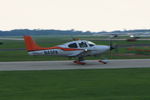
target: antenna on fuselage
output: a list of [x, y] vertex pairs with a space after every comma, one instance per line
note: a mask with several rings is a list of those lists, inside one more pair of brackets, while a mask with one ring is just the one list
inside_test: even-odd
[[81, 40], [79, 38], [72, 38], [73, 41]]

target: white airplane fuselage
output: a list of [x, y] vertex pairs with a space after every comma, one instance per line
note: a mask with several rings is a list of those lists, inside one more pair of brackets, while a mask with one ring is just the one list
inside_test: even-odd
[[[40, 55], [55, 56], [64, 56], [73, 57], [79, 55], [83, 52], [85, 52], [83, 56], [92, 56], [99, 55], [105, 52], [110, 49], [110, 46], [102, 45], [96, 45], [93, 43], [89, 41], [83, 40], [77, 40], [79, 41], [74, 41], [66, 43], [65, 44], [56, 46], [57, 47], [53, 49], [53, 48], [48, 49], [44, 50], [38, 50], [28, 51], [28, 54], [31, 55]], [[70, 48], [69, 45], [71, 44], [75, 44], [78, 45], [74, 48]], [[82, 43], [82, 42], [86, 44], [85, 46], [81, 47], [80, 43]], [[91, 43], [91, 47], [90, 45], [89, 43]]]

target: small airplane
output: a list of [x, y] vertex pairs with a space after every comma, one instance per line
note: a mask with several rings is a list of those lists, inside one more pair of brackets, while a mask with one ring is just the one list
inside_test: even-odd
[[[89, 56], [95, 56], [100, 55], [109, 50], [115, 49], [115, 47], [110, 44], [110, 46], [106, 45], [97, 45], [94, 43], [90, 41], [82, 40], [75, 40], [70, 42], [64, 43], [66, 44], [59, 45], [52, 47], [45, 48], [41, 47], [38, 45], [36, 43], [32, 38], [31, 36], [24, 36], [24, 39], [26, 47], [27, 50], [29, 55], [44, 55], [53, 56], [53, 55], [69, 57], [74, 57], [78, 59], [74, 61], [74, 63], [82, 65], [87, 64], [84, 61], [84, 57]], [[104, 64], [105, 64], [108, 62], [104, 60], [100, 60], [98, 61]]]
[[134, 35], [130, 35], [128, 39], [126, 40], [129, 42], [133, 42], [138, 41], [136, 40], [140, 38], [141, 37]]

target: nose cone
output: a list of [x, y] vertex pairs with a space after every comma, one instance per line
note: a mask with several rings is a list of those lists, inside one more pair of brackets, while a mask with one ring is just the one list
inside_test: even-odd
[[102, 53], [107, 51], [110, 50], [110, 46], [102, 45], [98, 45], [100, 46], [97, 46], [98, 51]]
[[106, 51], [110, 50], [110, 46], [103, 46], [104, 50]]

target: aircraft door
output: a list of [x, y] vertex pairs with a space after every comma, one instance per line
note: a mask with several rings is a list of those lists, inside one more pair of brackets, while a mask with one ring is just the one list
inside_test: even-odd
[[79, 47], [82, 48], [87, 48], [88, 46], [86, 42], [79, 42]]

